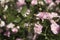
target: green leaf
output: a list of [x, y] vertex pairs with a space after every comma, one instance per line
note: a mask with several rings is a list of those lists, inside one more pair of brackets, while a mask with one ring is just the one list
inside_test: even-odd
[[7, 20], [8, 24], [10, 22], [12, 22], [16, 19], [15, 16], [11, 15], [12, 14], [7, 14]]
[[25, 17], [24, 14], [25, 14], [27, 10], [27, 6], [24, 6], [21, 11], [22, 16]]
[[21, 18], [19, 17], [14, 20], [15, 23], [19, 23], [21, 20]]
[[31, 2], [31, 0], [26, 0], [26, 2]]

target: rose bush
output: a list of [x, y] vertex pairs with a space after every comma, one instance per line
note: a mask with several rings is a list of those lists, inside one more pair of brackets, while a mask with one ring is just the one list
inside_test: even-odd
[[0, 0], [0, 40], [60, 40], [60, 0]]

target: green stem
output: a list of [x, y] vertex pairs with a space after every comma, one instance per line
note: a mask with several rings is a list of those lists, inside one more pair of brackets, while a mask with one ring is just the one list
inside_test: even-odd
[[48, 28], [49, 27], [46, 27], [44, 36], [46, 37], [44, 38], [49, 40], [49, 38], [48, 38], [46, 33]]

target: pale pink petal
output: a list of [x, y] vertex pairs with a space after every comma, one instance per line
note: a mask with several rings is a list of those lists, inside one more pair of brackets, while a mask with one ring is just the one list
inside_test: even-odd
[[51, 30], [54, 34], [58, 34], [59, 32], [60, 26], [58, 24], [54, 23], [52, 23], [51, 26]]
[[43, 26], [39, 24], [40, 25], [36, 24], [35, 23], [34, 32], [36, 32], [34, 33], [41, 34]]
[[60, 3], [60, 0], [58, 0], [54, 1], [58, 4]]
[[18, 31], [18, 29], [16, 28], [12, 28], [12, 32], [14, 33], [17, 33]]
[[37, 5], [37, 0], [32, 0], [31, 3], [31, 5]]
[[19, 0], [16, 2], [17, 6], [18, 7], [19, 7], [26, 4], [25, 1], [26, 0]]

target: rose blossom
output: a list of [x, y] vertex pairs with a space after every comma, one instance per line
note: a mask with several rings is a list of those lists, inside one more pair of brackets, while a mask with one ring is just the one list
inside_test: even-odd
[[16, 4], [17, 4], [18, 8], [19, 7], [26, 4], [25, 1], [26, 0], [18, 0]]
[[39, 12], [36, 16], [40, 18], [43, 18], [45, 16], [44, 20], [45, 19], [46, 19], [47, 16], [46, 15], [47, 15], [46, 12]]
[[49, 26], [51, 26], [51, 30], [54, 34], [58, 34], [60, 27], [58, 24], [53, 21], [50, 22], [53, 23]]
[[60, 26], [53, 20], [50, 20], [51, 23], [50, 27], [51, 25], [51, 30], [54, 34], [58, 34], [59, 30], [60, 30]]
[[47, 12], [39, 12], [36, 16], [41, 19], [43, 20], [46, 19], [51, 19], [51, 16], [50, 18], [51, 14]]
[[12, 32], [14, 33], [17, 33], [18, 31], [18, 29], [16, 28], [12, 28]]
[[37, 0], [32, 0], [31, 3], [31, 5], [37, 5]]
[[41, 19], [44, 20], [45, 19], [49, 19], [49, 20], [55, 17], [59, 17], [60, 19], [60, 17], [57, 13], [53, 12], [49, 13], [50, 12], [39, 12], [36, 16]]
[[43, 26], [39, 24], [35, 24], [34, 31], [35, 33], [40, 34], [41, 34]]

